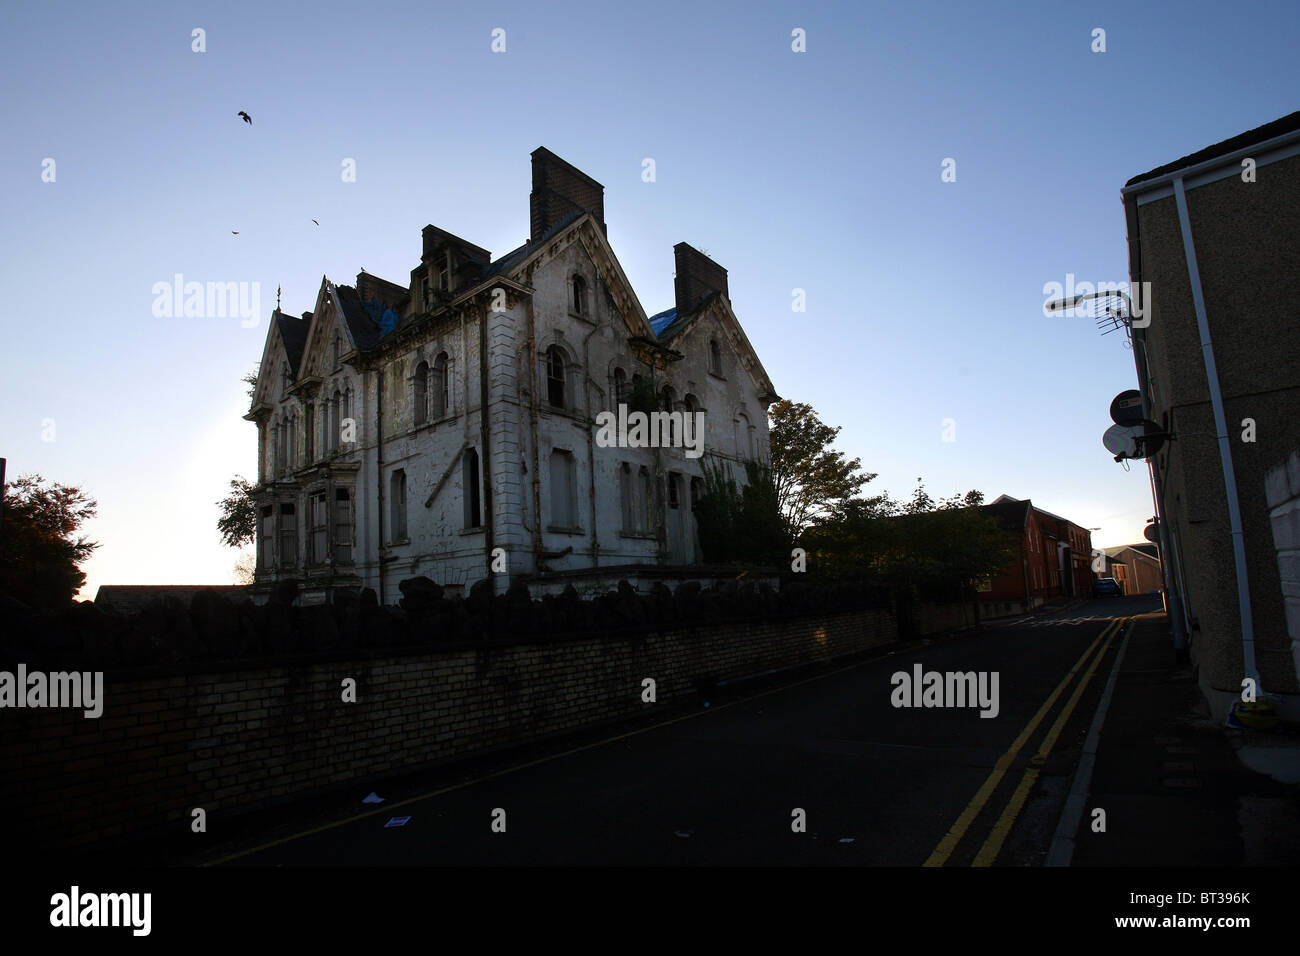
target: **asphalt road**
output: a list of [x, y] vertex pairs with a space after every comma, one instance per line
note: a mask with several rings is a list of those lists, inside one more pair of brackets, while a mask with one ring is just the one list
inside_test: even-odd
[[[1107, 643], [1068, 718], [1056, 726], [1094, 659], [1080, 659], [1114, 619], [1160, 609], [1158, 596], [1095, 600], [1053, 615], [917, 643], [835, 670], [710, 701], [710, 707], [664, 714], [666, 723], [567, 753], [561, 743], [530, 765], [494, 768], [488, 778], [427, 787], [427, 796], [399, 794], [377, 809], [352, 802], [282, 830], [245, 842], [214, 861], [234, 865], [949, 865], [1039, 865], [1050, 842], [1082, 743], [1120, 639]], [[925, 671], [998, 673], [998, 716], [982, 719], [978, 707], [895, 708], [892, 675], [919, 663]], [[806, 813], [806, 832], [791, 829], [796, 807]], [[1044, 759], [1034, 758], [1055, 727], [1057, 735]], [[493, 832], [496, 810], [504, 810], [505, 832]], [[401, 828], [384, 826], [394, 816], [411, 817]], [[1074, 679], [1053, 698], [1059, 684], [1074, 670]], [[1001, 757], [1004, 774], [991, 781]], [[1006, 753], [1023, 736], [1014, 758]]]

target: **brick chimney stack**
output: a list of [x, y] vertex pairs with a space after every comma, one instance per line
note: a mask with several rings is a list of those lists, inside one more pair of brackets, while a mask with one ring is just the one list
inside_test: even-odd
[[675, 301], [678, 317], [682, 316], [694, 308], [711, 292], [718, 292], [729, 301], [727, 270], [685, 242], [674, 245], [675, 265]]
[[532, 192], [530, 196], [530, 242], [537, 242], [545, 232], [571, 212], [592, 212], [600, 224], [602, 231], [606, 232], [603, 214], [603, 185], [541, 146], [532, 152]]

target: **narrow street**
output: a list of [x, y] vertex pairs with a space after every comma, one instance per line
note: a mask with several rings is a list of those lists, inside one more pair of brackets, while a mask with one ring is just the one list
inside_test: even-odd
[[[574, 750], [557, 745], [547, 756], [378, 807], [336, 807], [331, 821], [257, 839], [252, 836], [212, 860], [237, 865], [882, 865], [1041, 866], [1061, 811], [1077, 759], [1122, 633], [1121, 619], [1160, 610], [1154, 596], [1091, 601], [1050, 616], [1009, 622], [914, 645], [809, 678], [718, 699], [692, 713]], [[922, 671], [998, 673], [997, 716], [981, 718], [979, 707], [894, 707], [892, 674]], [[796, 808], [806, 813], [806, 833], [791, 829]], [[494, 810], [504, 810], [505, 832], [493, 832]], [[404, 826], [385, 827], [391, 817], [411, 817]]]

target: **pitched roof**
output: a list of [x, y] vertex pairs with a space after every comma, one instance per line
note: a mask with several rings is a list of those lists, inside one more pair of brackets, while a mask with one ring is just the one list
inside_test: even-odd
[[284, 345], [293, 375], [297, 377], [310, 325], [310, 318], [300, 318], [284, 313], [277, 309], [274, 314], [274, 319]]
[[[661, 343], [665, 343], [684, 332], [691, 324], [695, 318], [702, 314], [710, 303], [722, 293], [716, 291], [710, 291], [697, 302], [694, 307], [683, 313], [679, 313], [676, 307], [662, 312], [651, 318], [651, 323], [657, 337]], [[655, 328], [655, 320], [660, 320], [660, 326]]]
[[1177, 170], [1204, 162], [1300, 129], [1300, 110], [1251, 130], [1247, 131], [1134, 177], [1127, 182], [1126, 187], [1166, 175]]
[[353, 339], [359, 349], [364, 350], [371, 348], [379, 342], [381, 334], [378, 318], [373, 318], [361, 300], [357, 288], [350, 286], [334, 285], [334, 290]]
[[676, 321], [677, 315], [677, 309], [674, 307], [649, 317], [649, 323], [656, 336], [662, 338], [662, 333]]
[[483, 281], [492, 276], [507, 272], [521, 262], [539, 246], [550, 240], [566, 227], [585, 214], [586, 210], [575, 210], [564, 215], [551, 226], [534, 242], [527, 242], [487, 265], [479, 277], [479, 281]]
[[1149, 551], [1148, 548], [1154, 548], [1155, 546], [1148, 543], [1117, 546], [1103, 549], [1104, 553], [1109, 557], [1113, 558], [1125, 551], [1131, 550], [1144, 555], [1152, 560], [1158, 560], [1157, 552]]
[[980, 507], [981, 513], [996, 518], [1003, 529], [1010, 530], [1016, 530], [1023, 529], [1026, 525], [1029, 509], [1031, 505], [1030, 499], [1020, 500], [1003, 495], [991, 503]]

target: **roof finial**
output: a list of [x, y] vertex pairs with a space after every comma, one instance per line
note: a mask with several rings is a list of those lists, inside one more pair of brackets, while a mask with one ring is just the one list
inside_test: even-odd
[[281, 301], [281, 286], [277, 284], [277, 311], [281, 310], [280, 309]]

